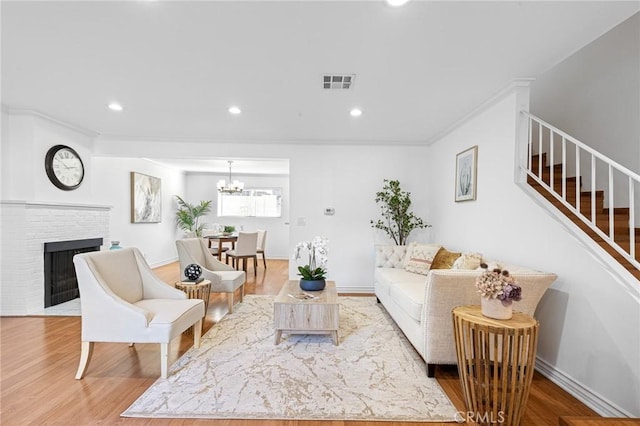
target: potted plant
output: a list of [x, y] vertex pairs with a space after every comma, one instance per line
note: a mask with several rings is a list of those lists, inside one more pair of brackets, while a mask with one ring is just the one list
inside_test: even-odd
[[510, 276], [508, 271], [497, 268], [489, 271], [487, 264], [483, 263], [479, 266], [484, 270], [483, 274], [476, 279], [476, 287], [481, 295], [481, 311], [484, 316], [497, 319], [509, 319], [512, 317], [513, 303], [521, 300], [522, 296], [522, 289], [516, 282], [514, 278]]
[[223, 235], [228, 236], [234, 233], [235, 231], [235, 226], [224, 226], [223, 231]]
[[300, 288], [307, 291], [316, 291], [323, 290], [326, 285], [326, 269], [328, 249], [327, 250], [328, 240], [323, 237], [317, 236], [311, 241], [300, 242], [296, 245], [293, 257], [296, 261], [302, 258], [303, 252], [307, 251], [308, 257], [308, 262], [302, 266], [298, 266], [299, 275], [303, 277], [300, 280]]
[[390, 180], [384, 179], [384, 185], [381, 191], [376, 193], [375, 203], [380, 204], [382, 219], [375, 220], [370, 221], [372, 227], [384, 231], [392, 238], [396, 245], [405, 245], [407, 238], [412, 230], [430, 227], [431, 225], [427, 224], [420, 218], [415, 216], [409, 209], [411, 204], [410, 193], [401, 190], [399, 180]]
[[181, 197], [176, 195], [175, 197], [179, 207], [176, 213], [176, 223], [180, 229], [188, 233], [194, 233], [196, 237], [201, 237], [202, 229], [204, 228], [204, 224], [199, 224], [199, 218], [210, 212], [212, 200], [201, 201], [199, 205], [195, 205], [184, 201]]

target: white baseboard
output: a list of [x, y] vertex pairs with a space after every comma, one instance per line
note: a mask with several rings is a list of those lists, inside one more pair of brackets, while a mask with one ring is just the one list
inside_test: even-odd
[[374, 294], [374, 288], [372, 287], [355, 287], [341, 286], [337, 286], [337, 289], [338, 293], [351, 293]]
[[617, 406], [600, 395], [576, 381], [563, 372], [557, 369], [553, 366], [537, 356], [536, 369], [543, 375], [567, 392], [595, 411], [600, 415], [604, 417], [633, 417], [632, 414]]
[[149, 265], [151, 268], [155, 268], [167, 265], [178, 261], [179, 259], [176, 257], [168, 259], [167, 259], [156, 262], [153, 263]]

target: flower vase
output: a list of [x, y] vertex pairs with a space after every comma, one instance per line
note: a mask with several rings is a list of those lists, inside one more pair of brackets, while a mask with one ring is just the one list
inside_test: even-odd
[[324, 289], [326, 285], [326, 279], [308, 280], [301, 278], [299, 283], [302, 290], [309, 291], [320, 291]]
[[504, 320], [512, 318], [513, 312], [513, 307], [511, 303], [507, 306], [503, 305], [500, 299], [487, 298], [483, 297], [481, 299], [481, 311], [482, 315], [490, 318]]

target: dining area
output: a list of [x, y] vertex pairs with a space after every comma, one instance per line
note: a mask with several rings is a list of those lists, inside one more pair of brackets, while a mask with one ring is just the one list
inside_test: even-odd
[[265, 271], [267, 266], [265, 252], [267, 231], [263, 229], [258, 229], [254, 231], [237, 231], [232, 227], [224, 227], [222, 231], [217, 229], [209, 230], [203, 230], [202, 238], [206, 241], [210, 253], [220, 261], [229, 264], [231, 261], [231, 266], [238, 270], [242, 269], [243, 271], [247, 272], [247, 264], [250, 259], [253, 263], [254, 275], [257, 275], [258, 263], [258, 256], [262, 255], [262, 261]]

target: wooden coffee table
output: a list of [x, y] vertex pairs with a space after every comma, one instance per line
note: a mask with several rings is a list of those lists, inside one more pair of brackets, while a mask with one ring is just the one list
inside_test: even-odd
[[[339, 305], [335, 282], [327, 281], [325, 289], [321, 291], [304, 291], [300, 289], [298, 280], [290, 280], [283, 286], [274, 303], [275, 345], [279, 344], [283, 332], [294, 334], [331, 334], [334, 344], [339, 345], [338, 331], [339, 327]], [[305, 297], [304, 295], [311, 295], [310, 299]]]

